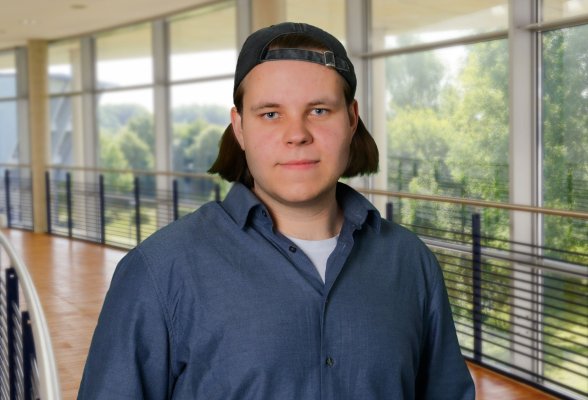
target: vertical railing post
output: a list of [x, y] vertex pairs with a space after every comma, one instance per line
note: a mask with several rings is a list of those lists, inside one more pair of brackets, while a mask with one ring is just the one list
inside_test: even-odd
[[10, 192], [10, 172], [7, 168], [5, 171], [4, 177], [5, 185], [6, 206], [7, 228], [11, 228], [12, 224], [11, 223], [11, 213]]
[[106, 240], [105, 239], [105, 226], [106, 222], [105, 211], [105, 199], [104, 182], [104, 178], [103, 174], [99, 174], [99, 200], [100, 222], [100, 240], [101, 244], [105, 244]]
[[9, 268], [5, 270], [6, 286], [6, 300], [7, 335], [8, 357], [9, 379], [9, 391], [11, 400], [16, 399], [17, 366], [16, 361], [17, 353], [16, 348], [17, 339], [15, 336], [15, 319], [19, 318], [18, 313], [19, 296], [18, 287], [18, 279], [14, 268]]
[[172, 197], [173, 211], [173, 215], [174, 221], [179, 219], [179, 205], [178, 188], [178, 184], [177, 179], [173, 179], [172, 184]]
[[31, 324], [30, 316], [28, 311], [22, 312], [23, 358], [23, 378], [24, 400], [35, 400], [32, 395], [33, 387], [33, 376], [32, 372], [33, 360], [36, 356]]
[[391, 201], [386, 203], [386, 219], [389, 221], [393, 222], [393, 204]]
[[67, 213], [68, 235], [71, 239], [73, 232], [72, 208], [72, 204], [71, 181], [71, 175], [68, 171], [66, 174], [66, 199]]
[[481, 225], [480, 214], [474, 213], [472, 216], [472, 247], [473, 299], [473, 317], [474, 339], [474, 359], [480, 363], [482, 356], [482, 298], [481, 275]]
[[220, 186], [217, 182], [214, 187], [215, 195], [215, 201], [219, 202], [221, 199], [220, 190]]
[[49, 171], [45, 171], [45, 183], [46, 205], [47, 227], [47, 231], [50, 235], [52, 233], [51, 210], [51, 194], [50, 179], [50, 175]]
[[137, 244], [141, 243], [141, 227], [140, 204], [140, 187], [139, 178], [137, 175], [134, 179], [134, 188], [135, 210], [135, 216], [136, 234]]

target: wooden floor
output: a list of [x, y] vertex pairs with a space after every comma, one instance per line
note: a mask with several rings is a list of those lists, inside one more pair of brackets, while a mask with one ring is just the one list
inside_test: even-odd
[[[58, 366], [64, 400], [75, 399], [91, 338], [103, 300], [116, 265], [125, 253], [124, 251], [79, 241], [16, 230], [3, 231], [30, 269], [31, 274], [38, 291], [49, 326]], [[543, 400], [555, 398], [475, 365], [469, 365], [477, 390], [477, 400]]]

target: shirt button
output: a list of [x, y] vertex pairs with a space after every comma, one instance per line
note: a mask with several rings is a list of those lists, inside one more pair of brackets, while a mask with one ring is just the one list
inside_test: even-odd
[[290, 246], [289, 249], [290, 252], [295, 253], [297, 250], [298, 249], [294, 246]]
[[267, 217], [267, 212], [264, 210], [263, 209], [261, 213], [263, 217]]
[[335, 363], [334, 359], [331, 357], [327, 357], [326, 360], [326, 365], [330, 367], [333, 367]]

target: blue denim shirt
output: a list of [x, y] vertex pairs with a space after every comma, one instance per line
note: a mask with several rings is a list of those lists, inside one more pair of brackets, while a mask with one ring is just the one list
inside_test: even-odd
[[459, 349], [441, 271], [433, 255], [417, 237], [402, 227], [382, 219], [376, 209], [361, 195], [343, 184], [338, 184], [337, 197], [345, 218], [336, 248], [328, 260], [325, 284], [307, 257], [289, 240], [274, 229], [271, 218], [263, 204], [244, 185], [235, 184], [223, 202], [206, 204], [195, 212], [163, 228], [126, 255], [117, 267], [96, 328], [84, 373], [78, 399], [242, 399], [295, 400], [423, 399], [474, 400], [474, 386]]

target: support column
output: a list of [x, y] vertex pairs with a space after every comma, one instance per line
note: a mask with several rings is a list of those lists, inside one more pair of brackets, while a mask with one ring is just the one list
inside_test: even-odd
[[252, 24], [253, 32], [261, 28], [274, 24], [286, 21], [287, 11], [287, 5], [285, 0], [252, 0]]
[[251, 0], [237, 0], [236, 3], [237, 12], [236, 15], [237, 33], [236, 31], [237, 39], [237, 47], [239, 51], [246, 39], [252, 31], [252, 13]]
[[[522, 28], [536, 21], [535, 0], [511, 0], [509, 16], [510, 101], [510, 153], [509, 157], [510, 179], [510, 203], [535, 206], [539, 204], [538, 199], [539, 187], [538, 168], [537, 111], [537, 95], [536, 91], [538, 74], [535, 68], [537, 55], [537, 44], [535, 34]], [[512, 308], [513, 338], [511, 348], [511, 362], [525, 370], [540, 373], [541, 362], [540, 331], [540, 310], [538, 304], [540, 278], [537, 271], [523, 265], [513, 264], [514, 286], [512, 296], [513, 301]], [[511, 212], [510, 240], [519, 243], [539, 244], [538, 217], [530, 213]], [[528, 252], [530, 247], [515, 244], [512, 249]], [[525, 378], [534, 379], [531, 374]]]
[[[83, 37], [80, 43], [80, 53], [72, 56], [74, 71], [73, 80], [76, 76], [80, 77], [82, 93], [79, 103], [74, 97], [72, 103], [72, 115], [74, 154], [74, 165], [89, 168], [98, 167], [99, 142], [96, 112], [96, 101], [94, 93], [95, 81], [95, 70], [94, 41], [93, 37]], [[84, 230], [87, 237], [97, 242], [102, 241], [102, 234], [100, 224], [100, 218], [95, 217], [99, 214], [100, 205], [99, 198], [95, 196], [80, 195], [75, 197], [74, 201], [81, 214], [85, 214], [85, 226], [77, 226]], [[98, 174], [93, 171], [73, 171], [74, 181], [80, 184], [94, 187], [97, 193], [99, 190], [99, 181]]]
[[[378, 146], [379, 154], [379, 172], [373, 176], [372, 185], [375, 189], [388, 190], [388, 144], [387, 119], [386, 84], [386, 75], [385, 66], [386, 58], [378, 58], [371, 61], [371, 71], [372, 71], [370, 104], [371, 116], [371, 132]], [[385, 207], [385, 203], [390, 200], [382, 196], [378, 196], [373, 200], [376, 206], [381, 212]], [[385, 42], [384, 32], [372, 32], [372, 44]]]
[[47, 42], [43, 40], [30, 40], [28, 44], [28, 72], [29, 94], [29, 116], [31, 167], [32, 175], [33, 209], [34, 232], [45, 232], [47, 228], [45, 196], [45, 185], [44, 174], [47, 161], [47, 151], [48, 145], [47, 134], [49, 130], [48, 123], [47, 78]]
[[[168, 82], [168, 64], [167, 60], [168, 50], [168, 32], [165, 20], [161, 19], [152, 23], [152, 43], [154, 62], [154, 109], [155, 161], [155, 171], [172, 171], [171, 155], [172, 131], [169, 114], [170, 106], [170, 98]], [[170, 177], [166, 175], [156, 175], [156, 219], [157, 229], [167, 224], [169, 220], [169, 216], [173, 214], [172, 205], [173, 201], [170, 196], [172, 186]]]

